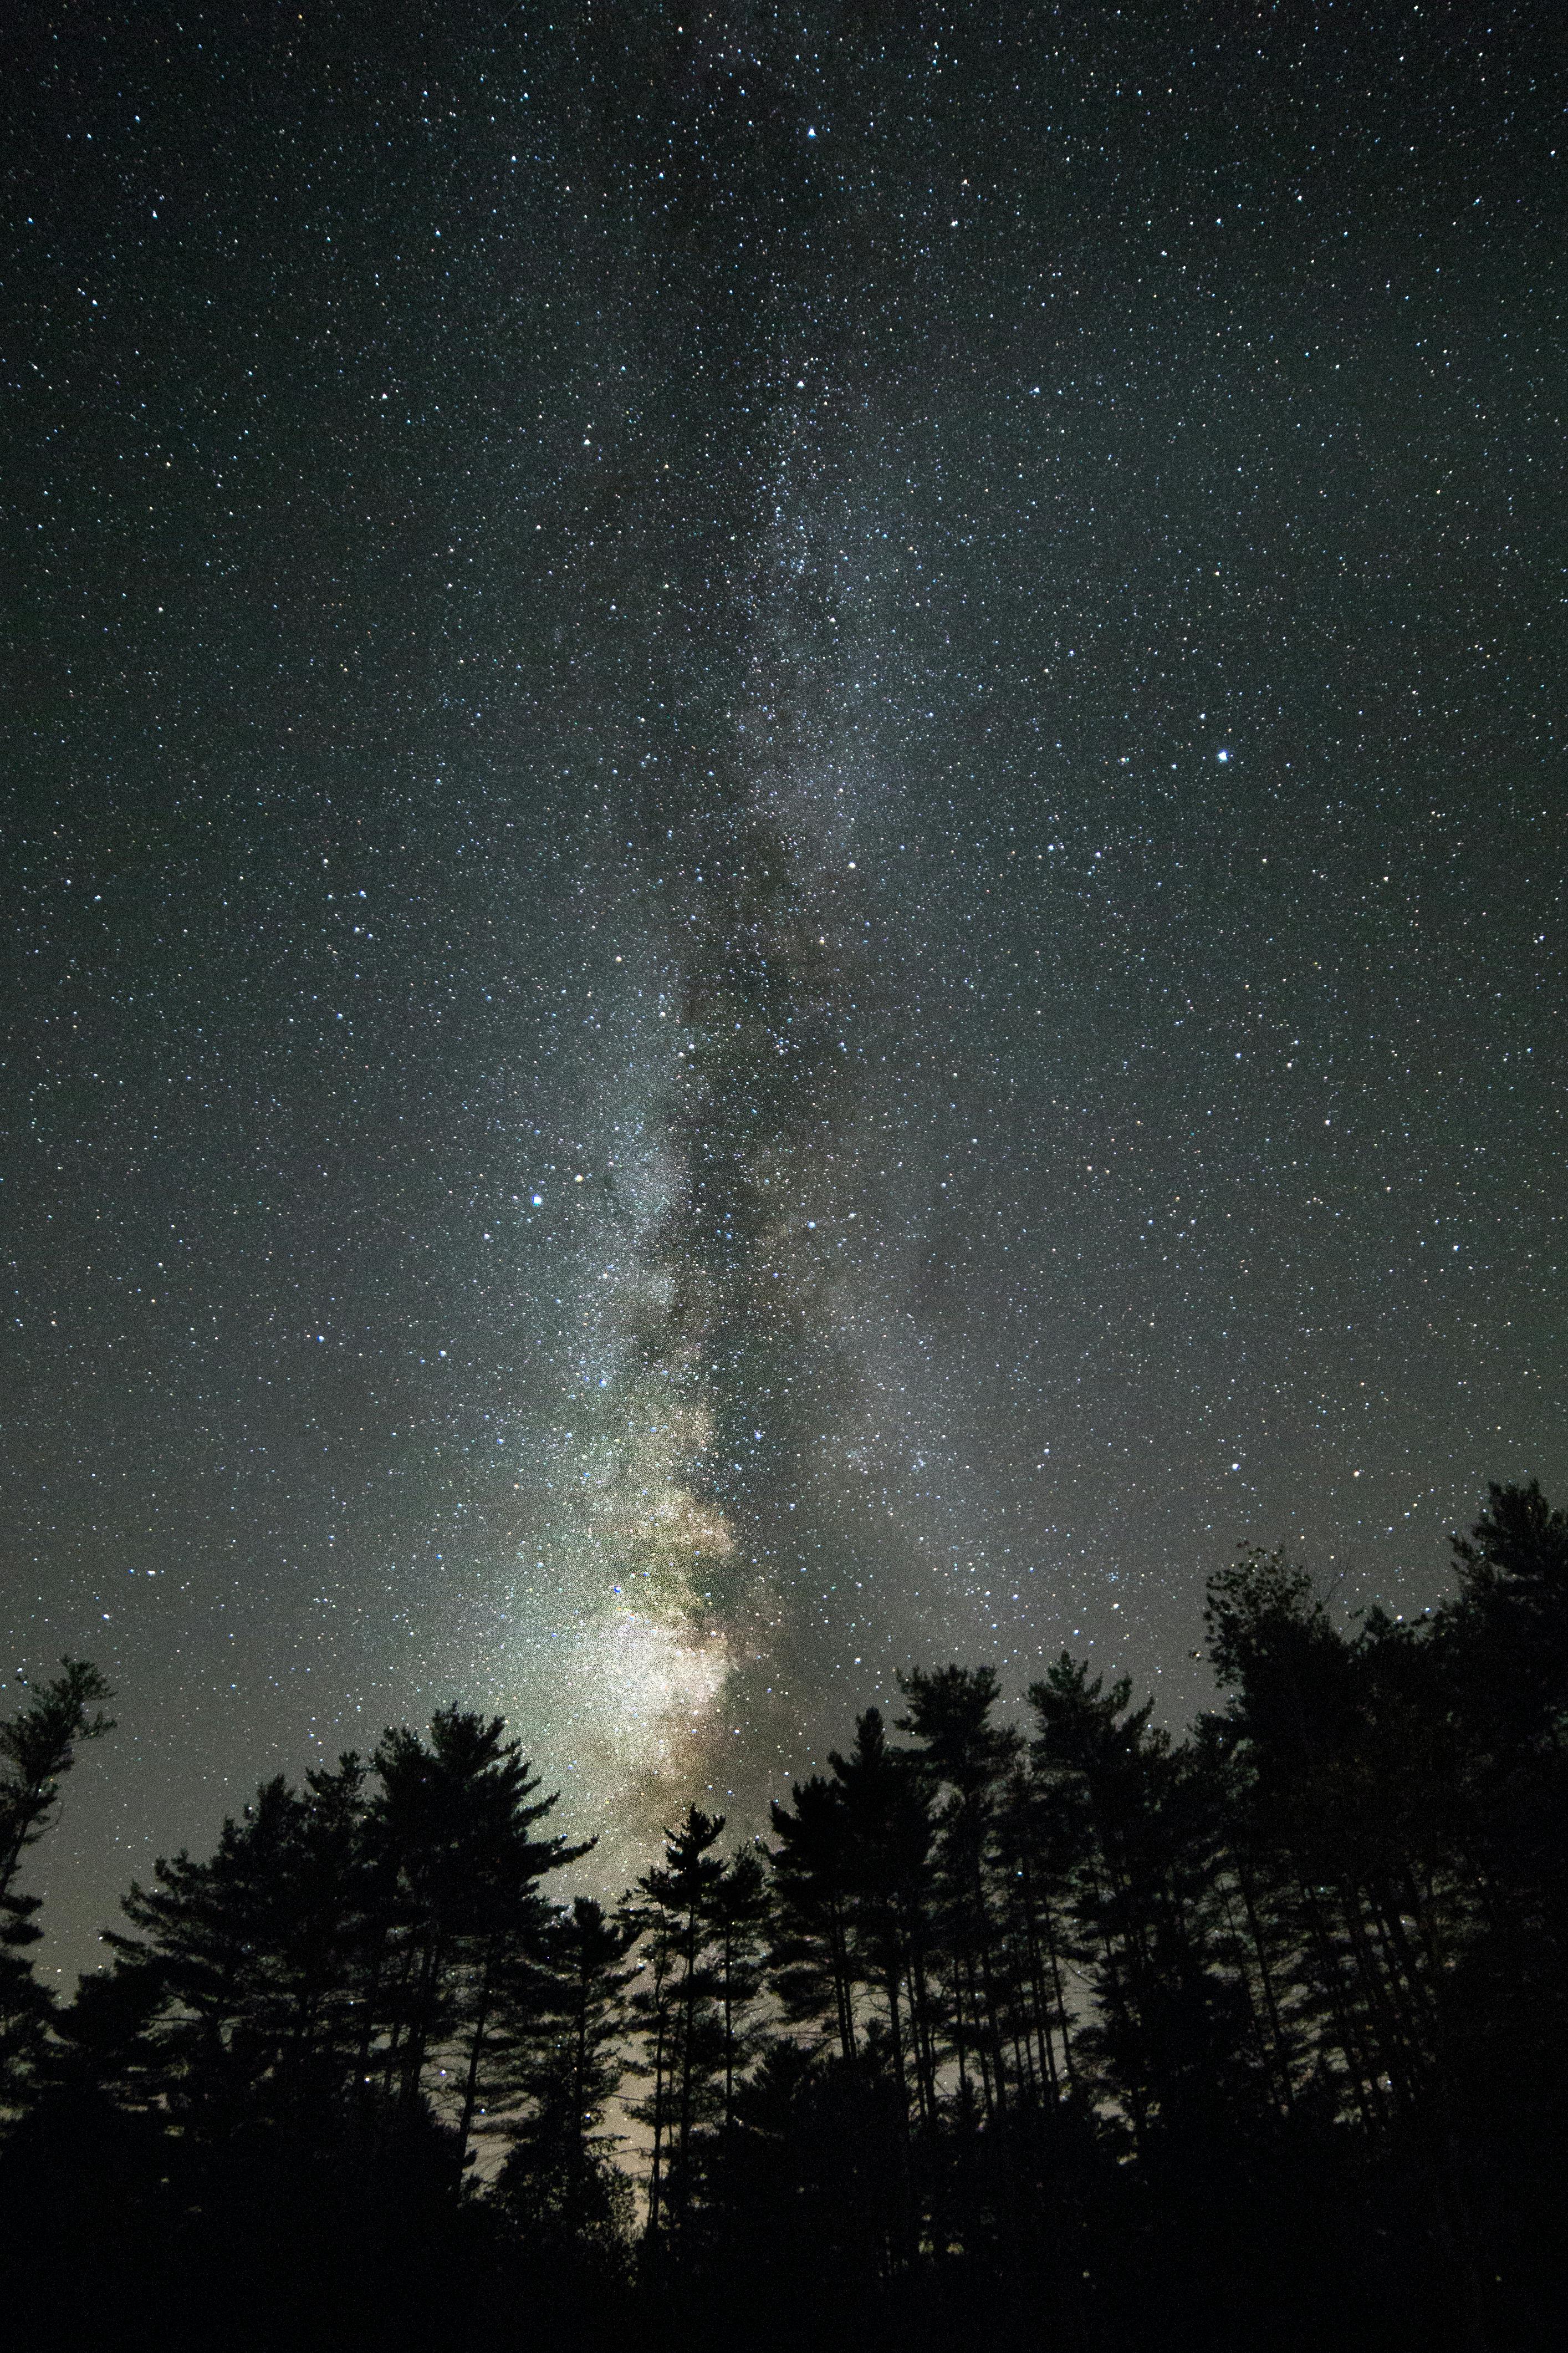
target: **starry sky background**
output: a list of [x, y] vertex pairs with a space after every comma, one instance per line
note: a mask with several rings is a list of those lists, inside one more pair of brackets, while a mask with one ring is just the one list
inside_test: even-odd
[[1201, 1588], [1241, 1540], [1289, 1544], [1355, 1605], [1425, 1606], [1489, 1476], [1568, 1484], [1563, 1382], [1563, 42], [1549, 8], [826, 5], [174, 9], [24, 9], [5, 67], [7, 1113], [5, 1663], [38, 1673], [68, 1649], [110, 1672], [121, 1729], [81, 1764], [38, 1872], [65, 1970], [156, 1852], [206, 1845], [248, 1790], [456, 1697], [512, 1718], [613, 1888], [688, 1793], [750, 1825], [910, 1662], [991, 1659], [1016, 1692], [1064, 1642], [1131, 1675], [1173, 1725], [1203, 1703]]

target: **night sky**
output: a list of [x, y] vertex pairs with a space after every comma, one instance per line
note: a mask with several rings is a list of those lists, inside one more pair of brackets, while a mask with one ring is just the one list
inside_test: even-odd
[[458, 1699], [511, 1719], [612, 1889], [690, 1794], [749, 1827], [910, 1663], [993, 1660], [1014, 1694], [1064, 1644], [1129, 1672], [1174, 1726], [1204, 1702], [1202, 1586], [1241, 1541], [1288, 1544], [1355, 1606], [1424, 1607], [1487, 1479], [1536, 1474], [1563, 1495], [1563, 459], [1564, 46], [1552, 7], [682, 5], [166, 8], [23, 7], [4, 65], [6, 1027], [4, 1665], [42, 1673], [67, 1650], [110, 1675], [120, 1730], [82, 1763], [37, 1872], [66, 1970], [157, 1852], [206, 1848], [248, 1790]]

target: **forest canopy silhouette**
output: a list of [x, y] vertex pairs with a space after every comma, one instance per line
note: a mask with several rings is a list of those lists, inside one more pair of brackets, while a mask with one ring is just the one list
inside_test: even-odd
[[1559, 2342], [1567, 2273], [1568, 1520], [1533, 1484], [1491, 1488], [1441, 1604], [1409, 1623], [1375, 1608], [1344, 1626], [1303, 1568], [1252, 1550], [1210, 1581], [1205, 1630], [1221, 1702], [1175, 1741], [1131, 1691], [1064, 1652], [1010, 1714], [990, 1667], [910, 1672], [893, 1723], [871, 1707], [755, 1840], [692, 1804], [618, 1906], [555, 1896], [556, 1873], [587, 1852], [555, 1826], [555, 1798], [501, 1720], [452, 1707], [293, 1786], [271, 1779], [203, 1860], [177, 1853], [127, 1893], [109, 1965], [58, 2001], [32, 1968], [39, 1902], [21, 1886], [79, 1745], [110, 1732], [103, 1678], [71, 1660], [0, 1728], [0, 2200], [12, 2339], [172, 2346], [804, 2343], [982, 2347], [999, 2337], [1093, 2353], [1146, 2345], [1500, 2348]]

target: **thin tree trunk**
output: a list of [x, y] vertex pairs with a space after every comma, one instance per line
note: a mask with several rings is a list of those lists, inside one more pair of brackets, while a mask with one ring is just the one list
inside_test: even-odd
[[732, 2137], [734, 2066], [732, 1975], [733, 1962], [733, 1931], [726, 1926], [723, 1951], [723, 1997], [725, 2063], [724, 2137], [727, 2147]]
[[[1061, 2032], [1063, 2066], [1070, 2090], [1077, 2092], [1079, 2082], [1072, 2051], [1058, 1952], [1047, 1899], [1042, 1909], [1041, 1915]], [[1053, 2086], [1055, 2082], [1054, 2068], [1052, 2073]]]
[[481, 1973], [479, 2000], [465, 2082], [463, 2102], [459, 2122], [457, 2168], [459, 2180], [466, 2162], [468, 2141], [477, 2104], [481, 2057], [493, 1997], [493, 1954], [487, 1952]]
[[1293, 2105], [1289, 2052], [1275, 1989], [1260, 1921], [1248, 1873], [1237, 1851], [1232, 1849], [1232, 1858], [1256, 1957], [1287, 2109]]
[[1328, 2000], [1346, 2071], [1368, 2129], [1387, 2128], [1386, 2105], [1369, 2053], [1364, 2049], [1345, 2000], [1343, 1984], [1331, 1940], [1318, 1901], [1303, 1880], [1298, 1879], [1298, 1889], [1308, 1920], [1309, 1940], [1317, 1950], [1321, 1981]]
[[664, 2132], [664, 2070], [666, 2026], [668, 2008], [663, 2000], [660, 1989], [654, 2060], [653, 2143], [650, 2167], [648, 2231], [650, 2237], [656, 2240], [660, 2218], [662, 2186], [662, 2160]]

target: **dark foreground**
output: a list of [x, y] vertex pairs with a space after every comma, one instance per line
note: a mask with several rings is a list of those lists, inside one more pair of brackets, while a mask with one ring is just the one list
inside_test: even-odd
[[1443, 1607], [1410, 1625], [1373, 1612], [1347, 1630], [1283, 1560], [1251, 1555], [1210, 1587], [1209, 1650], [1226, 1704], [1177, 1745], [1066, 1655], [1029, 1694], [1026, 1724], [1003, 1725], [988, 1669], [912, 1674], [895, 1737], [869, 1710], [847, 1751], [775, 1813], [771, 1840], [721, 1851], [722, 1824], [692, 1809], [618, 1910], [549, 1900], [549, 1875], [573, 1857], [503, 1725], [454, 1710], [293, 1789], [269, 1783], [205, 1862], [175, 1856], [128, 1896], [113, 1966], [55, 2005], [27, 1966], [37, 1906], [18, 1881], [103, 1691], [90, 1669], [72, 1665], [4, 1728], [0, 1813], [4, 2302], [8, 2343], [141, 2348], [763, 2347], [1174, 2348], [1509, 2353], [1563, 2342], [1568, 2254], [1568, 1525], [1533, 1488], [1493, 1490]]

